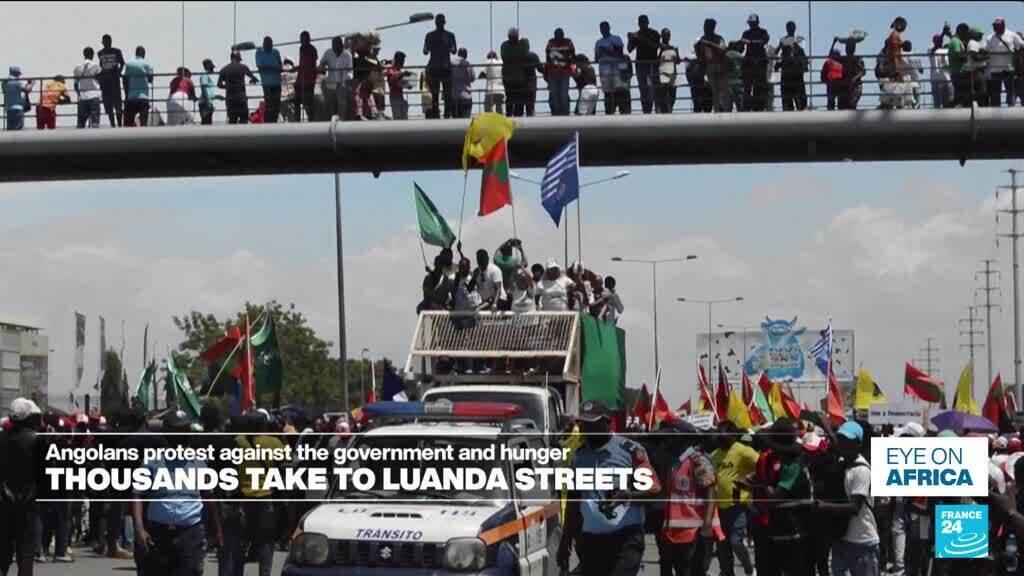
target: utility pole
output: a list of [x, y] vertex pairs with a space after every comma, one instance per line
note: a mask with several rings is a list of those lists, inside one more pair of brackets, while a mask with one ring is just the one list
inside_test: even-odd
[[983, 320], [976, 316], [977, 307], [973, 306], [968, 306], [968, 317], [959, 320], [961, 336], [967, 336], [968, 340], [968, 344], [961, 344], [961, 348], [968, 348], [970, 361], [973, 367], [974, 361], [974, 352], [975, 348], [981, 348], [985, 346], [980, 343], [975, 344], [975, 336], [984, 333], [976, 328], [976, 324]]
[[1022, 236], [1018, 231], [1018, 214], [1024, 211], [1018, 208], [1016, 176], [1017, 170], [1011, 169], [1007, 170], [1011, 177], [1011, 183], [1010, 187], [1002, 186], [998, 188], [1002, 190], [1009, 190], [1011, 194], [1011, 209], [999, 211], [1011, 215], [1011, 232], [1007, 234], [999, 234], [999, 236], [1011, 238], [1012, 250], [1012, 275], [1014, 334], [1014, 386], [1016, 390], [1015, 394], [1019, 405], [1022, 400], [1022, 388], [1020, 342], [1020, 325], [1019, 292], [1018, 282], [1019, 276], [1018, 239]]
[[992, 341], [992, 308], [1002, 309], [999, 303], [992, 304], [992, 292], [999, 292], [1001, 297], [1001, 291], [999, 287], [993, 285], [993, 275], [998, 279], [1000, 272], [992, 266], [997, 262], [992, 259], [986, 259], [981, 262], [985, 268], [974, 273], [976, 282], [981, 277], [984, 282], [984, 287], [976, 287], [975, 298], [979, 292], [984, 293], [984, 303], [977, 306], [985, 309], [985, 323], [987, 366], [987, 377], [986, 386], [991, 384], [993, 380]]

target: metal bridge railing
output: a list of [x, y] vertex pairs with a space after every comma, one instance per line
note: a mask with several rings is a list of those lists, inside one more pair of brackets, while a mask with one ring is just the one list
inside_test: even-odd
[[[875, 78], [874, 70], [877, 54], [862, 55], [866, 67], [858, 109], [871, 109], [879, 107], [885, 82]], [[809, 56], [810, 70], [805, 81], [809, 109], [826, 110], [828, 100], [827, 87], [820, 79], [820, 66], [814, 64], [824, 62], [827, 56]], [[151, 119], [159, 118], [166, 122], [170, 83], [177, 73], [155, 73], [150, 92]], [[425, 66], [408, 66], [403, 68], [416, 74], [416, 87], [404, 93], [409, 111], [409, 119], [426, 117], [425, 102], [429, 93], [424, 77]], [[933, 70], [929, 64], [929, 53], [906, 55], [920, 62], [919, 79], [913, 92], [917, 95], [916, 108], [931, 108], [934, 101], [930, 77]], [[671, 113], [694, 113], [692, 87], [686, 80], [685, 63], [678, 65]], [[57, 106], [57, 129], [74, 128], [77, 122], [77, 107], [73, 76], [69, 74], [65, 76], [71, 103]], [[34, 82], [31, 98], [33, 110], [25, 115], [25, 130], [33, 129], [46, 81], [51, 80], [52, 76], [22, 76], [21, 80]], [[478, 77], [487, 63], [472, 64], [475, 80], [470, 91], [472, 98], [471, 115], [484, 111], [487, 91], [483, 86], [487, 81]], [[538, 77], [533, 107], [535, 116], [552, 115], [548, 103], [548, 87], [542, 77]], [[770, 96], [766, 110], [782, 110], [780, 73], [773, 71], [769, 78]], [[280, 122], [309, 121], [299, 102], [283, 102]], [[640, 88], [634, 73], [629, 81], [629, 100], [632, 113], [641, 113]], [[260, 85], [247, 85], [248, 110], [255, 113], [264, 97]], [[227, 124], [227, 118], [224, 99], [216, 99], [214, 103], [213, 124]], [[314, 109], [321, 111], [317, 120], [328, 120], [322, 113], [324, 107], [320, 77], [314, 89]], [[186, 108], [194, 124], [199, 124], [199, 99], [188, 102]], [[570, 110], [575, 111], [580, 98], [580, 90], [570, 81]], [[385, 114], [390, 110], [390, 95], [386, 89], [377, 97], [384, 105]], [[1024, 101], [1024, 80], [1018, 78], [1017, 99]], [[599, 94], [596, 104], [596, 114], [604, 114], [603, 94]], [[6, 131], [6, 104], [0, 110], [0, 126]], [[191, 76], [199, 96], [200, 92], [199, 79], [202, 73], [196, 72]], [[101, 105], [100, 126], [108, 126], [106, 111]], [[594, 67], [600, 84], [599, 63], [591, 62]], [[771, 58], [768, 65], [772, 65], [780, 59]], [[442, 101], [438, 107], [443, 113], [444, 105]], [[210, 74], [216, 80], [218, 72]], [[909, 82], [903, 88], [910, 91]]]

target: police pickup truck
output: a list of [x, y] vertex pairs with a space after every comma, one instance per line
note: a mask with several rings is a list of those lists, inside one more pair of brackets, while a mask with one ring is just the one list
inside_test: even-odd
[[[346, 464], [355, 470], [369, 468], [380, 478], [390, 466], [393, 472], [419, 468], [453, 466], [479, 469], [489, 474], [494, 468], [500, 468], [509, 486], [468, 491], [400, 490], [361, 490], [350, 485], [342, 489], [336, 481], [325, 501], [302, 518], [282, 576], [362, 575], [366, 574], [419, 576], [449, 574], [552, 576], [558, 574], [555, 558], [561, 535], [558, 499], [548, 490], [519, 491], [513, 480], [517, 469], [534, 466], [534, 461], [496, 458], [492, 460], [447, 462], [350, 461]], [[546, 443], [532, 419], [525, 418], [521, 407], [508, 403], [443, 401], [431, 403], [413, 402], [394, 403], [382, 402], [364, 409], [376, 424], [353, 440], [350, 448], [410, 448], [439, 449], [496, 446], [501, 454], [501, 447], [543, 449]]]

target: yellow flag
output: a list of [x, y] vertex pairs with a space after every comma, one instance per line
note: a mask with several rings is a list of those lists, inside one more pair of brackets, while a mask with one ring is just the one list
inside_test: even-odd
[[483, 158], [499, 141], [511, 139], [515, 129], [515, 124], [513, 120], [501, 114], [490, 112], [486, 112], [477, 115], [472, 120], [470, 126], [465, 135], [462, 157], [462, 166], [464, 171], [468, 170], [470, 157], [478, 159]]
[[888, 401], [878, 386], [873, 380], [867, 370], [862, 368], [858, 374], [856, 385], [855, 410], [868, 410], [871, 405]]
[[973, 397], [973, 362], [969, 361], [962, 370], [957, 388], [953, 410], [963, 412], [975, 415], [980, 415], [980, 411]]
[[770, 390], [769, 403], [772, 411], [773, 417], [776, 420], [783, 418], [788, 418], [782, 399], [782, 393], [780, 384], [777, 382], [773, 382]]
[[752, 428], [752, 425], [748, 409], [737, 391], [731, 390], [729, 398], [729, 403], [727, 413], [727, 419], [739, 428], [744, 430]]

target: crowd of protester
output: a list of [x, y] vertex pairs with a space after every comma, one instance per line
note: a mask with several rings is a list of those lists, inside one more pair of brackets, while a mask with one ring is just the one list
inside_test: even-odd
[[[657, 434], [643, 434], [637, 422], [619, 434], [613, 431], [613, 413], [599, 402], [587, 401], [567, 430], [562, 444], [577, 442], [569, 466], [584, 468], [607, 465], [649, 467], [658, 480], [642, 493], [569, 493], [557, 561], [564, 566], [577, 565], [582, 575], [635, 575], [641, 570], [646, 534], [656, 543], [660, 575], [706, 575], [714, 558], [720, 574], [772, 575], [835, 576], [983, 574], [1017, 574], [1019, 542], [1024, 533], [1024, 482], [1016, 484], [1015, 475], [1024, 473], [1024, 451], [1019, 433], [990, 434], [989, 495], [984, 498], [881, 498], [871, 496], [870, 444], [873, 437], [975, 436], [970, 430], [930, 430], [914, 420], [893, 428], [851, 418], [835, 428], [823, 413], [803, 411], [798, 420], [782, 419], [754, 430], [742, 430], [728, 420], [711, 429], [698, 429], [684, 418], [664, 418]], [[275, 548], [285, 549], [300, 517], [325, 495], [274, 492], [249, 485], [245, 468], [307, 465], [302, 461], [247, 460], [238, 465], [241, 481], [236, 491], [210, 493], [157, 491], [142, 501], [132, 493], [52, 491], [42, 471], [48, 445], [80, 447], [156, 448], [185, 443], [195, 447], [272, 449], [303, 444], [332, 449], [350, 441], [353, 432], [373, 424], [336, 413], [310, 418], [303, 413], [256, 410], [226, 419], [213, 404], [204, 406], [197, 420], [175, 409], [152, 421], [139, 406], [116, 413], [109, 422], [95, 415], [71, 417], [42, 411], [31, 400], [15, 399], [0, 431], [0, 513], [0, 574], [6, 574], [13, 560], [22, 576], [32, 575], [34, 562], [73, 562], [71, 545], [86, 545], [113, 558], [133, 559], [141, 574], [201, 574], [207, 551], [216, 549], [219, 575], [239, 575], [245, 562], [258, 563], [261, 576], [269, 576]], [[932, 535], [936, 504], [984, 503], [990, 506], [989, 556], [975, 561], [934, 559]], [[235, 466], [229, 461], [157, 460], [144, 464], [151, 469]], [[50, 462], [48, 466], [141, 466], [142, 462]], [[173, 432], [194, 434], [128, 434], [140, 432]], [[65, 433], [41, 436], [40, 431]]]
[[456, 265], [453, 250], [444, 247], [434, 260], [433, 267], [427, 267], [422, 285], [423, 297], [417, 307], [417, 313], [426, 310], [453, 310], [459, 312], [489, 311], [498, 312], [528, 313], [536, 311], [558, 312], [579, 310], [614, 325], [624, 309], [620, 296], [616, 291], [616, 279], [610, 275], [601, 276], [588, 269], [581, 263], [574, 263], [566, 270], [553, 258], [546, 263], [529, 265], [521, 239], [511, 238], [500, 245], [492, 257], [484, 248], [475, 252], [475, 266], [462, 252], [461, 241], [455, 245], [460, 259]]
[[[474, 66], [467, 48], [458, 44], [442, 13], [435, 17], [435, 29], [425, 35], [422, 54], [427, 60], [418, 73], [408, 67], [407, 55], [398, 50], [389, 61], [383, 57], [380, 37], [374, 32], [335, 38], [321, 56], [307, 32], [302, 32], [296, 58], [283, 57], [269, 36], [254, 50], [254, 70], [244, 63], [243, 52], [232, 51], [227, 64], [218, 70], [211, 59], [204, 60], [197, 88], [190, 68], [179, 68], [169, 83], [163, 117], [155, 105], [155, 76], [141, 45], [129, 61], [105, 34], [99, 52], [88, 46], [69, 80], [60, 74], [42, 83], [35, 104], [37, 129], [54, 129], [59, 105], [73, 103], [68, 93], [74, 90], [78, 127], [99, 127], [101, 102], [110, 126], [180, 125], [194, 122], [192, 109], [198, 109], [201, 124], [211, 124], [217, 101], [223, 101], [229, 123], [268, 123], [330, 120], [408, 119], [411, 98], [418, 95], [425, 118], [464, 118], [473, 115], [474, 91], [483, 91], [483, 109], [518, 116], [534, 116], [538, 95], [538, 76], [545, 81], [550, 115], [595, 114], [601, 99], [606, 114], [631, 114], [636, 85], [643, 113], [670, 113], [675, 109], [678, 86], [688, 86], [694, 112], [762, 111], [775, 109], [776, 85], [783, 110], [805, 110], [809, 105], [807, 83], [812, 63], [794, 21], [786, 22], [785, 35], [775, 44], [755, 13], [750, 15], [740, 39], [728, 40], [717, 33], [717, 21], [705, 19], [702, 33], [691, 46], [677, 47], [670, 29], [653, 27], [645, 14], [624, 40], [602, 21], [591, 59], [558, 27], [539, 55], [515, 27], [508, 30], [507, 39]], [[913, 108], [922, 106], [922, 85], [927, 79], [934, 107], [1014, 105], [1024, 97], [1024, 40], [1000, 18], [993, 21], [991, 34], [965, 23], [946, 24], [927, 50], [927, 65], [914, 55], [912, 42], [905, 37], [909, 22], [898, 16], [874, 58], [880, 108]], [[858, 109], [868, 71], [858, 50], [869, 34], [856, 29], [835, 38], [817, 76], [826, 89], [828, 109]], [[21, 67], [11, 66], [3, 87], [7, 130], [20, 130], [32, 105], [34, 81], [23, 80]], [[263, 89], [256, 110], [251, 110], [246, 81]], [[570, 95], [571, 84], [576, 88], [575, 108]]]

